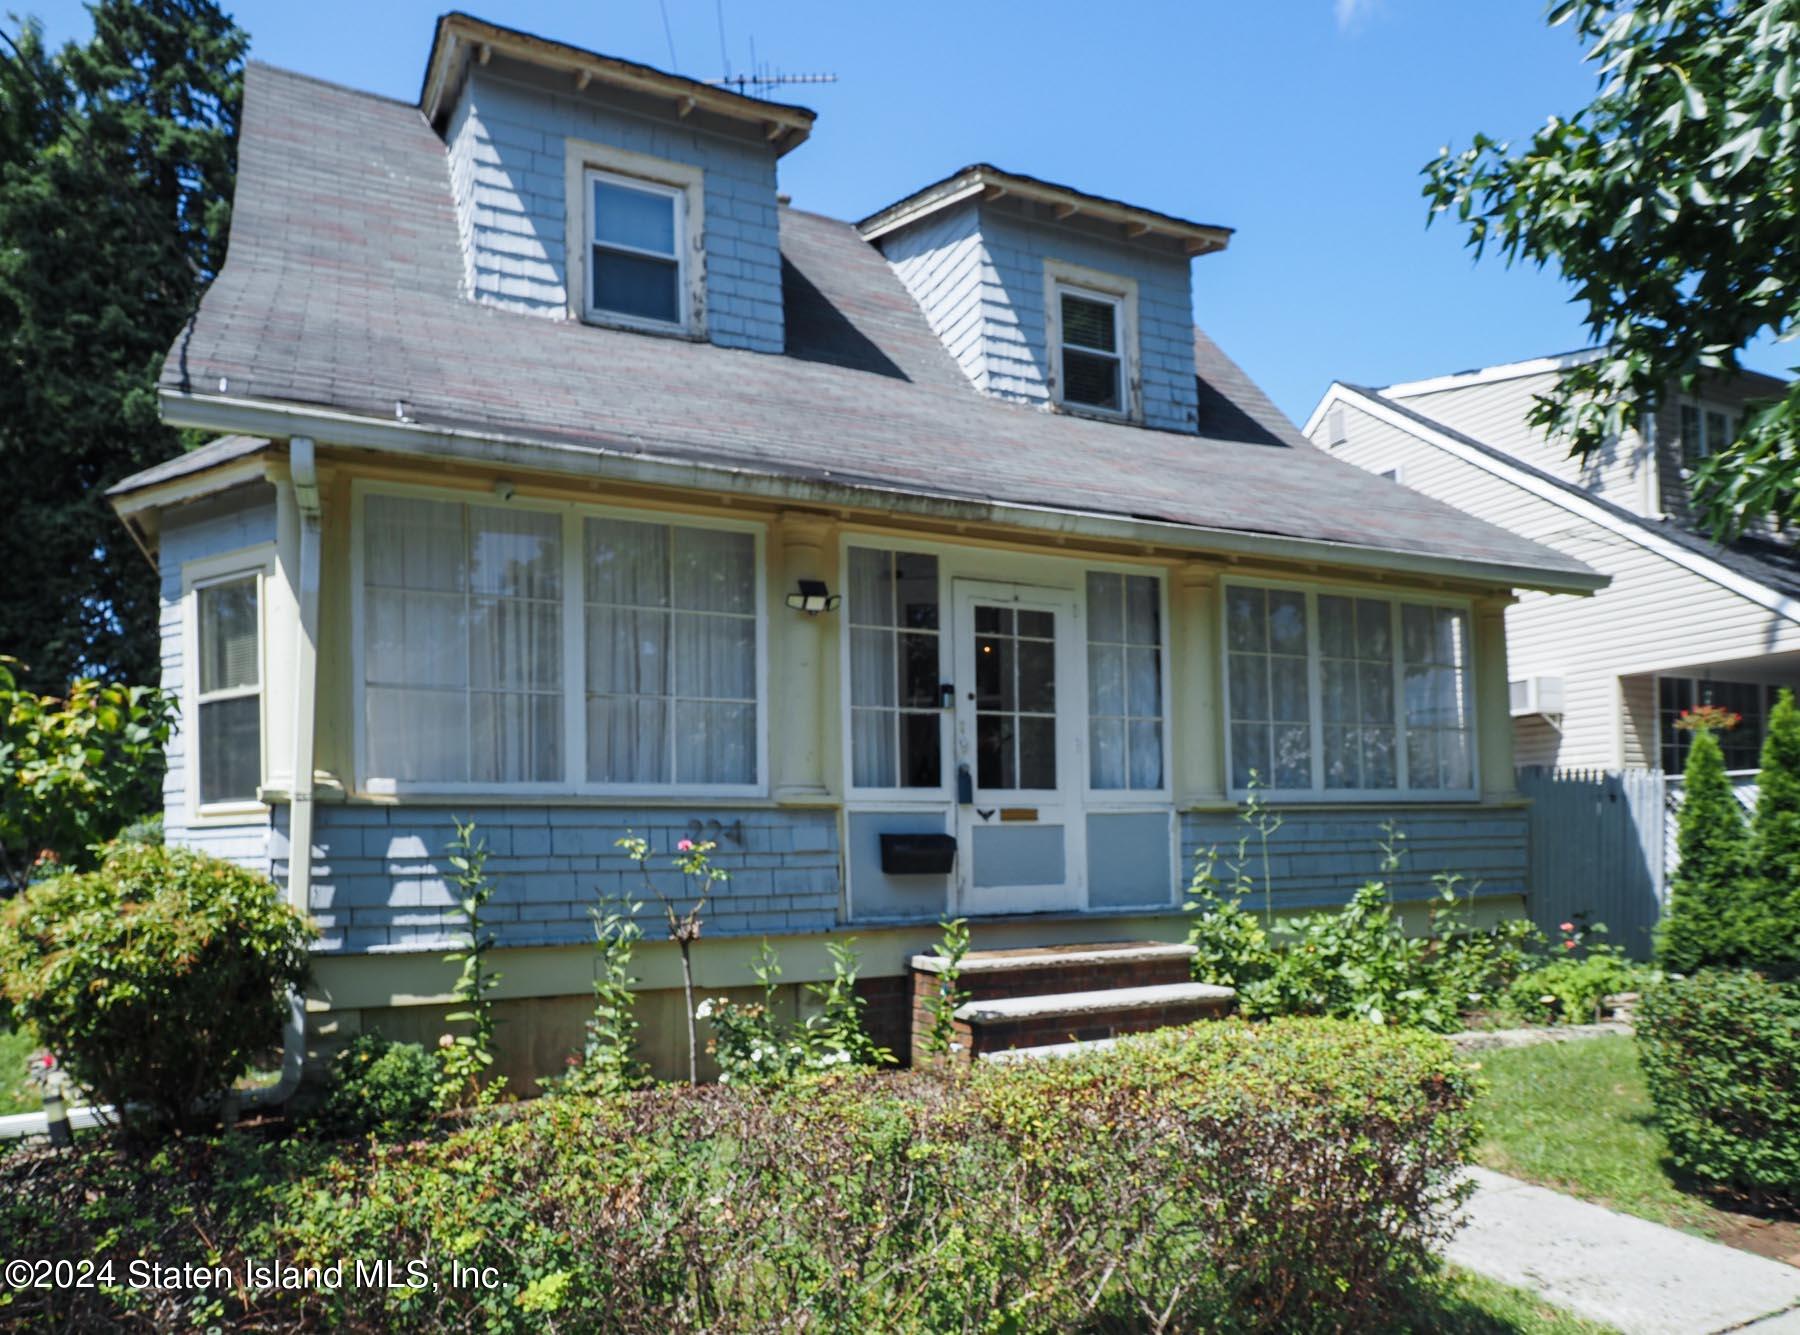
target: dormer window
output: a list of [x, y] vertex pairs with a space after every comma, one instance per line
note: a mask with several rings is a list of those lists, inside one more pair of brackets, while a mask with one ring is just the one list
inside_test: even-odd
[[706, 333], [703, 173], [700, 168], [600, 144], [566, 140], [567, 236], [578, 239], [568, 252], [568, 302], [571, 315], [584, 321], [656, 333], [702, 336]]
[[1045, 261], [1047, 325], [1051, 384], [1054, 403], [1065, 411], [1138, 421], [1142, 415], [1137, 379], [1137, 286], [1135, 281], [1050, 259]]
[[1724, 405], [1704, 400], [1685, 400], [1680, 403], [1680, 450], [1683, 466], [1692, 469], [1711, 455], [1721, 452], [1735, 441], [1739, 430], [1733, 413]]
[[588, 171], [591, 258], [588, 300], [594, 314], [685, 327], [680, 237], [684, 231], [682, 192], [675, 188], [598, 171]]
[[1112, 412], [1122, 411], [1122, 352], [1120, 346], [1120, 298], [1067, 286], [1059, 290], [1062, 337], [1062, 397], [1064, 402]]

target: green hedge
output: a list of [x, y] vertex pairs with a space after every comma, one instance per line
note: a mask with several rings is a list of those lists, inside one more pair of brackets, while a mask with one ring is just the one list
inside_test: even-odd
[[1676, 1166], [1703, 1181], [1800, 1202], [1800, 985], [1775, 983], [1753, 972], [1709, 972], [1671, 981], [1645, 994], [1637, 1020], [1638, 1051], [1657, 1117]]
[[[1124, 1042], [1113, 1052], [945, 1079], [922, 1073], [845, 1075], [783, 1088], [671, 1087], [608, 1098], [548, 1097], [431, 1142], [256, 1145], [242, 1138], [170, 1150], [146, 1168], [99, 1146], [60, 1160], [16, 1158], [0, 1164], [0, 1227], [18, 1257], [143, 1254], [171, 1262], [200, 1257], [208, 1239], [225, 1265], [275, 1255], [306, 1266], [350, 1258], [430, 1256], [434, 1288], [267, 1295], [71, 1292], [13, 1294], [14, 1316], [30, 1323], [157, 1328], [198, 1319], [230, 1328], [734, 1331], [798, 1327], [834, 1331], [1145, 1329], [1160, 1314], [1174, 1330], [1300, 1330], [1380, 1327], [1445, 1239], [1471, 1137], [1471, 1077], [1440, 1039], [1346, 1022], [1231, 1020]], [[451, 1284], [450, 1265], [491, 1269], [495, 1288]]]

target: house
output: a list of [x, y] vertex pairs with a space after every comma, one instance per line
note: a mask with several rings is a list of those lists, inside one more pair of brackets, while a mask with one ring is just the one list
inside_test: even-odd
[[1526, 591], [1506, 614], [1516, 761], [1522, 766], [1598, 769], [1647, 768], [1678, 776], [1684, 767], [1689, 735], [1673, 726], [1683, 710], [1708, 702], [1741, 714], [1742, 724], [1721, 736], [1729, 768], [1756, 769], [1766, 715], [1779, 686], [1800, 687], [1800, 552], [1773, 534], [1760, 532], [1721, 547], [1705, 535], [1690, 498], [1690, 470], [1709, 453], [1736, 438], [1747, 403], [1785, 394], [1785, 381], [1751, 373], [1708, 384], [1695, 394], [1672, 391], [1642, 431], [1628, 431], [1596, 454], [1579, 459], [1526, 421], [1535, 397], [1549, 392], [1565, 368], [1597, 354], [1587, 351], [1491, 367], [1372, 390], [1338, 382], [1326, 392], [1305, 427], [1308, 438], [1332, 455], [1574, 557], [1612, 581], [1593, 598], [1573, 601]]
[[[1253, 773], [1285, 815], [1271, 852], [1283, 905], [1338, 903], [1372, 870], [1380, 824], [1401, 820], [1415, 854], [1399, 892], [1417, 899], [1440, 867], [1468, 873], [1501, 908], [1524, 893], [1524, 815], [1514, 790], [1503, 613], [1518, 591], [1586, 595], [1605, 582], [1583, 562], [1314, 450], [1192, 322], [1191, 263], [1226, 249], [1230, 231], [978, 164], [850, 224], [786, 205], [777, 164], [812, 133], [814, 114], [453, 14], [439, 22], [416, 106], [260, 65], [248, 69], [230, 257], [161, 372], [165, 420], [218, 438], [116, 486], [111, 499], [162, 573], [165, 679], [184, 702], [167, 778], [166, 837], [265, 868], [322, 928], [308, 1025], [321, 1048], [363, 1028], [429, 1040], [442, 1030], [456, 920], [442, 857], [453, 817], [474, 818], [491, 847], [506, 1062], [517, 1073], [554, 1069], [579, 1042], [594, 968], [590, 911], [604, 897], [643, 897], [616, 839], [713, 839], [730, 878], [711, 907], [694, 962], [702, 990], [744, 986], [760, 939], [779, 950], [787, 986], [830, 975], [826, 943], [854, 934], [877, 1027], [904, 1040], [910, 963], [949, 913], [972, 918], [978, 948], [1182, 939], [1181, 894], [1195, 850], [1236, 840]], [[638, 969], [653, 1056], [678, 1069], [679, 967], [652, 919]]]

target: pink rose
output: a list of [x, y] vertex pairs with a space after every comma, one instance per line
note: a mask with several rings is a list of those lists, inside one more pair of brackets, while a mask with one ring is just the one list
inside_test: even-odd
[[1567, 941], [1563, 943], [1566, 950], [1572, 950], [1576, 948], [1576, 943], [1573, 941]]
[[688, 852], [693, 850], [694, 844], [692, 840], [684, 838], [678, 842], [677, 847], [678, 851], [683, 852]]

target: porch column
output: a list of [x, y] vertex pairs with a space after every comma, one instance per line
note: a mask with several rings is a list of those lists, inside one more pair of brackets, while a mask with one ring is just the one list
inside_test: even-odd
[[774, 532], [773, 587], [769, 590], [772, 793], [778, 800], [805, 803], [829, 798], [834, 767], [828, 764], [828, 739], [836, 734], [826, 718], [835, 708], [833, 653], [841, 611], [811, 616], [788, 608], [785, 600], [802, 579], [824, 580], [834, 594], [840, 592], [834, 545], [835, 523], [822, 516], [784, 512]]
[[1178, 809], [1223, 801], [1226, 794], [1219, 633], [1219, 572], [1216, 567], [1192, 561], [1175, 569], [1171, 590], [1171, 643], [1175, 657], [1171, 677], [1171, 707], [1174, 799]]
[[1515, 600], [1510, 594], [1479, 597], [1474, 604], [1473, 653], [1477, 744], [1480, 770], [1479, 785], [1483, 800], [1498, 801], [1517, 799], [1509, 689], [1509, 679], [1504, 613]]

